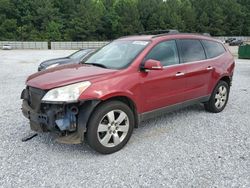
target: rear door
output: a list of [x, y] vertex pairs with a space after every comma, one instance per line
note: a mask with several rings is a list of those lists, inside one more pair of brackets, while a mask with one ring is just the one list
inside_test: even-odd
[[186, 66], [186, 75], [187, 83], [185, 99], [186, 100], [194, 99], [206, 96], [208, 93], [209, 85], [212, 74], [213, 68], [210, 64], [212, 63], [206, 60], [206, 55], [204, 49], [200, 40], [194, 39], [178, 39], [177, 42], [180, 55], [181, 64]]
[[164, 41], [156, 45], [149, 53], [145, 58], [145, 61], [151, 59], [160, 61], [164, 68], [163, 70], [151, 70], [146, 73], [141, 72], [142, 86], [141, 84], [142, 90], [142, 96], [144, 99], [144, 111], [151, 111], [155, 109], [175, 104], [183, 101], [185, 95], [184, 93], [186, 89], [186, 78], [185, 74], [186, 72], [185, 65], [179, 63], [179, 59], [178, 52], [175, 40], [171, 40], [167, 41]]
[[210, 82], [210, 86], [208, 92], [208, 94], [212, 94], [211, 93], [217, 83], [219, 76], [220, 78], [221, 70], [225, 69], [224, 67], [228, 62], [232, 62], [232, 60], [230, 59], [225, 58], [224, 54], [226, 51], [225, 47], [220, 43], [215, 41], [207, 40], [201, 40], [202, 43], [206, 53], [208, 66], [210, 67], [212, 75], [211, 74]]

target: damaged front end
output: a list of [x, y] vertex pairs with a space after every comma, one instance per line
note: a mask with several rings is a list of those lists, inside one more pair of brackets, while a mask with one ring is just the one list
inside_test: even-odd
[[40, 132], [52, 132], [57, 134], [58, 136], [56, 140], [61, 143], [74, 144], [78, 144], [83, 142], [84, 138], [84, 134], [86, 131], [87, 122], [91, 113], [95, 107], [99, 102], [98, 100], [85, 101], [70, 103], [62, 103], [58, 102], [48, 103], [43, 103], [42, 100], [46, 93], [46, 91], [28, 86], [23, 90], [21, 95], [21, 99], [23, 99], [22, 110], [23, 115], [30, 120], [30, 126], [33, 131]]

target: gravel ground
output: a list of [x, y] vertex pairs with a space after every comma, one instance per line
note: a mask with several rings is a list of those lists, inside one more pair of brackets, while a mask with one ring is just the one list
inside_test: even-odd
[[53, 58], [69, 54], [73, 51], [42, 51], [22, 50], [0, 51], [0, 129], [0, 187], [104, 187], [232, 187], [250, 187], [250, 67], [250, 61], [242, 60], [237, 60], [235, 74], [229, 102], [224, 111], [219, 114], [206, 113], [201, 105], [192, 106], [148, 121], [141, 124], [140, 128], [135, 130], [127, 146], [117, 153], [109, 155], [101, 155], [91, 150], [86, 144], [80, 145], [65, 145], [56, 143], [49, 134], [41, 134], [24, 144], [21, 139], [30, 132], [27, 121], [22, 115], [20, 109], [21, 103], [20, 96], [26, 77], [36, 71], [39, 62], [47, 58]]

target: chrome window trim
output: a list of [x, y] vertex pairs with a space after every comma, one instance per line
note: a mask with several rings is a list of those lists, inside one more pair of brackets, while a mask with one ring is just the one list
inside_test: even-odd
[[224, 53], [216, 57], [212, 58], [210, 58], [202, 60], [189, 62], [182, 63], [173, 65], [165, 66], [163, 66], [164, 69], [168, 67], [181, 65], [186, 64], [194, 64], [199, 63], [206, 62], [210, 60], [214, 60], [219, 58], [225, 54], [225, 51]]
[[[224, 55], [228, 52], [224, 45], [222, 43], [223, 48], [225, 49], [224, 53], [223, 53], [218, 56], [211, 58], [207, 58], [206, 53], [204, 48], [204, 54], [205, 52], [206, 59], [197, 61], [187, 62], [181, 62], [179, 52], [180, 54], [177, 42], [177, 40], [181, 40], [182, 38], [181, 39], [176, 38], [174, 39], [169, 39], [161, 41], [156, 44], [155, 45], [145, 56], [146, 57], [151, 50], [157, 45], [162, 42], [168, 41], [175, 40], [177, 48], [178, 55], [179, 61], [179, 63], [178, 64], [168, 65], [163, 66], [163, 69], [165, 69], [169, 67], [173, 67], [185, 64], [194, 64], [199, 63], [206, 62], [210, 60], [214, 60], [218, 59]], [[204, 39], [200, 39], [196, 38], [193, 40], [199, 40], [202, 46], [202, 41], [200, 40], [206, 40], [216, 42], [220, 44], [221, 44], [220, 42], [212, 40]], [[193, 39], [191, 38], [183, 38], [184, 39]]]

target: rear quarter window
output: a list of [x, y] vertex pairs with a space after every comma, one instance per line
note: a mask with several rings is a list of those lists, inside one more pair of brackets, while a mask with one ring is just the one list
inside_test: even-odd
[[209, 58], [213, 58], [218, 56], [222, 54], [226, 51], [222, 44], [221, 44], [217, 42], [205, 40], [202, 40], [202, 43], [205, 49], [205, 51], [208, 59]]
[[200, 41], [195, 39], [182, 39], [178, 40], [178, 45], [180, 53], [180, 56], [182, 63], [190, 62], [194, 61], [198, 61], [206, 59], [205, 53], [202, 45]]

